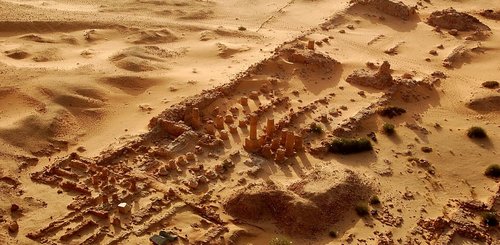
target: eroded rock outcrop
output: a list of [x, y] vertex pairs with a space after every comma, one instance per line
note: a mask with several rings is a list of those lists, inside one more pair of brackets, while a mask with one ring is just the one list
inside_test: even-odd
[[388, 0], [354, 0], [350, 3], [355, 4], [364, 5], [372, 7], [379, 11], [394, 17], [404, 20], [409, 20], [412, 16], [416, 14], [416, 11], [414, 7], [410, 7], [406, 5], [402, 2], [395, 2]]
[[370, 87], [377, 89], [386, 89], [392, 86], [395, 83], [391, 74], [390, 64], [385, 60], [377, 72], [373, 73], [369, 71], [363, 69], [355, 71], [346, 78], [346, 81], [349, 83], [363, 86]]

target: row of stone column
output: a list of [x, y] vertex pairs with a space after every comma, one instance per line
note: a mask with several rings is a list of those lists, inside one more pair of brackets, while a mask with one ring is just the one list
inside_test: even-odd
[[[274, 119], [267, 119], [265, 134], [264, 134], [257, 138], [257, 128], [258, 120], [257, 115], [253, 114], [250, 117], [250, 132], [249, 137], [246, 138], [244, 147], [247, 151], [255, 153], [261, 153], [265, 157], [269, 159], [273, 159], [277, 162], [282, 162], [288, 157], [295, 155], [295, 153], [303, 150], [303, 140], [301, 136], [287, 130], [283, 130], [279, 133], [276, 133]], [[276, 135], [280, 135], [277, 138]]]

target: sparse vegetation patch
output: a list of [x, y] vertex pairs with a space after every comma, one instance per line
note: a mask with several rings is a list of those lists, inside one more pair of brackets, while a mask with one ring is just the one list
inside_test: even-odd
[[407, 112], [406, 111], [404, 108], [403, 108], [392, 106], [387, 106], [389, 107], [385, 107], [379, 110], [378, 114], [384, 117], [393, 118], [397, 116], [399, 116]]
[[379, 205], [381, 202], [378, 196], [372, 196], [370, 199], [370, 204], [373, 205]]
[[478, 139], [482, 138], [486, 138], [487, 136], [487, 135], [484, 129], [480, 127], [475, 126], [470, 128], [469, 128], [467, 132], [467, 136], [470, 138], [478, 138]]
[[342, 154], [349, 154], [358, 153], [366, 151], [371, 151], [373, 148], [371, 143], [368, 139], [364, 138], [351, 139], [341, 138], [337, 138], [332, 141], [329, 145], [329, 150], [331, 153]]
[[363, 217], [368, 215], [369, 213], [369, 208], [367, 204], [365, 203], [358, 203], [355, 208], [356, 213], [360, 216]]
[[322, 134], [323, 132], [323, 128], [319, 125], [316, 123], [314, 122], [310, 124], [310, 131], [316, 134]]
[[486, 212], [482, 214], [482, 220], [484, 224], [490, 227], [493, 227], [498, 226], [499, 222], [496, 216], [496, 213], [494, 212]]
[[500, 165], [496, 164], [491, 164], [493, 165], [488, 166], [486, 170], [485, 171], [485, 175], [492, 178], [500, 178]]
[[395, 132], [395, 126], [393, 124], [389, 123], [385, 123], [383, 126], [383, 132], [388, 135], [393, 135]]

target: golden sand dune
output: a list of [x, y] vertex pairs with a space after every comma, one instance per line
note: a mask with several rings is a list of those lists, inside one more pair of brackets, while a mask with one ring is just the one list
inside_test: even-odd
[[112, 1], [80, 0], [0, 0], [0, 229], [0, 244], [170, 244], [222, 244], [495, 244], [500, 238], [498, 224], [500, 217], [499, 157], [500, 123], [499, 11], [494, 1], [482, 0], [401, 0], [353, 0], [349, 1], [303, 0], [248, 1], [148, 0]]

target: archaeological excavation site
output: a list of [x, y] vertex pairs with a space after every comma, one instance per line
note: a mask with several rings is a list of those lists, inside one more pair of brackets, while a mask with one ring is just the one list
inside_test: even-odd
[[500, 3], [495, 0], [250, 0], [81, 0], [0, 0], [0, 244], [143, 245], [218, 245], [359, 244], [500, 245]]

